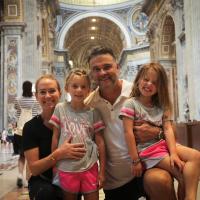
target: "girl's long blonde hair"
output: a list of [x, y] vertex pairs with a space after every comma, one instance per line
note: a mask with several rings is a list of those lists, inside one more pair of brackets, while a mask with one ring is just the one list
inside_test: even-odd
[[150, 69], [155, 71], [157, 74], [157, 92], [153, 97], [152, 95], [152, 100], [153, 104], [165, 110], [170, 110], [171, 112], [171, 104], [169, 95], [168, 82], [167, 76], [166, 72], [164, 68], [161, 64], [153, 62], [146, 64], [143, 65], [137, 74], [136, 78], [135, 78], [131, 93], [130, 92], [130, 97], [138, 97], [142, 94], [140, 94], [139, 85], [139, 81], [143, 78], [144, 78], [147, 73]]
[[65, 89], [67, 92], [69, 84], [72, 79], [75, 75], [81, 76], [85, 78], [86, 78], [86, 79], [88, 83], [88, 87], [90, 88], [91, 82], [90, 84], [90, 79], [89, 75], [85, 69], [81, 69], [80, 67], [80, 69], [76, 68], [76, 69], [71, 70], [66, 78], [65, 83]]

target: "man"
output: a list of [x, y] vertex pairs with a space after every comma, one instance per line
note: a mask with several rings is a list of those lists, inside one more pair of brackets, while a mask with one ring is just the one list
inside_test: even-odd
[[[153, 200], [171, 200], [176, 199], [175, 197], [173, 183], [172, 179], [169, 173], [161, 169], [156, 168], [148, 170], [144, 175], [144, 177], [133, 177], [131, 167], [136, 161], [132, 161], [129, 155], [127, 145], [125, 140], [122, 122], [119, 118], [118, 115], [123, 103], [129, 96], [131, 89], [131, 84], [124, 80], [120, 80], [118, 77], [119, 73], [119, 66], [116, 61], [115, 55], [111, 49], [103, 47], [96, 47], [91, 53], [88, 59], [88, 61], [91, 71], [91, 76], [98, 86], [97, 89], [92, 92], [86, 100], [86, 104], [96, 108], [100, 111], [106, 125], [104, 135], [106, 147], [106, 181], [104, 186], [105, 200], [120, 200], [124, 198], [127, 200], [135, 200], [144, 195], [143, 186], [143, 181], [145, 191], [149, 198]], [[142, 123], [136, 126], [134, 131], [138, 140], [145, 141], [158, 136], [160, 132], [159, 128], [140, 122]]]

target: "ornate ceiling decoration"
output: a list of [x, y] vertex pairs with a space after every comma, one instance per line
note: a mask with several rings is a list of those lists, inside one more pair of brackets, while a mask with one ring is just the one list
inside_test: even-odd
[[122, 3], [127, 2], [129, 2], [129, 0], [59, 0], [60, 3], [70, 4], [74, 5], [85, 6], [95, 6], [110, 5]]
[[95, 46], [102, 45], [107, 46], [113, 48], [114, 51], [117, 57], [118, 57], [123, 48], [123, 34], [121, 34], [121, 30], [120, 29], [116, 24], [109, 20], [104, 18], [98, 17], [89, 17], [81, 20], [72, 26], [69, 30], [65, 38], [65, 48], [68, 49], [69, 55], [69, 60], [73, 60], [73, 67], [87, 67], [87, 58], [90, 50]]

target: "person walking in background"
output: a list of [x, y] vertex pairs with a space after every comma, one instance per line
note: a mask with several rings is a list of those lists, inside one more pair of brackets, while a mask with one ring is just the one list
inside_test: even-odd
[[[15, 101], [15, 108], [17, 112], [17, 130], [14, 135], [14, 154], [19, 154], [18, 165], [18, 170], [17, 185], [19, 188], [23, 186], [23, 174], [25, 167], [25, 159], [22, 146], [22, 131], [24, 124], [34, 116], [36, 116], [39, 112], [40, 114], [40, 107], [35, 97], [32, 92], [32, 83], [29, 81], [24, 81], [22, 87], [22, 97], [16, 98]], [[25, 178], [24, 180], [25, 186], [27, 185], [26, 180]]]
[[[178, 180], [180, 188], [178, 195], [178, 200], [196, 200], [200, 171], [200, 153], [196, 150], [186, 147], [176, 143], [171, 123], [171, 106], [168, 88], [168, 84], [167, 75], [163, 66], [158, 63], [150, 63], [142, 66], [135, 79], [129, 99], [125, 101], [120, 113], [120, 116], [123, 120], [124, 131], [126, 140], [131, 158], [133, 161], [133, 168], [132, 172], [135, 177], [140, 177], [142, 174], [144, 169], [149, 169], [153, 167], [157, 167], [168, 171]], [[136, 142], [134, 134], [134, 126], [139, 121], [144, 121], [162, 129], [164, 133], [165, 139], [154, 138], [145, 142]]]
[[5, 148], [7, 144], [7, 130], [4, 128], [1, 134], [1, 142], [4, 146]]
[[[129, 96], [132, 86], [132, 84], [124, 80], [119, 80], [119, 65], [117, 64], [115, 56], [111, 48], [103, 47], [96, 47], [91, 52], [89, 56], [88, 61], [91, 72], [91, 76], [98, 86], [88, 97], [85, 101], [85, 103], [99, 110], [102, 115], [106, 127], [105, 130], [104, 137], [106, 148], [106, 165], [105, 178], [106, 180], [104, 186], [105, 200], [120, 200], [126, 198], [126, 200], [135, 200], [145, 195], [143, 190], [153, 200], [172, 200], [176, 199], [172, 179], [169, 173], [165, 170], [154, 168], [146, 171], [142, 177], [134, 177], [131, 169], [135, 162], [130, 157], [124, 135], [124, 131], [122, 122], [119, 118], [119, 113], [124, 102]], [[149, 125], [150, 124], [144, 122], [134, 128], [136, 128], [135, 132], [139, 141], [144, 142], [159, 136], [161, 128]], [[144, 184], [144, 190], [143, 187], [143, 182]]]
[[[103, 130], [105, 127], [98, 111], [85, 105], [84, 100], [88, 95], [90, 91], [90, 80], [85, 70], [76, 69], [76, 70], [71, 71], [66, 79], [65, 87], [65, 91], [69, 93], [71, 97], [71, 101], [69, 102], [65, 101], [57, 105], [50, 121], [54, 126], [53, 130], [52, 147], [52, 152], [63, 143], [67, 139], [72, 138], [70, 143], [84, 143], [86, 150], [85, 156], [80, 160], [76, 161], [69, 159], [62, 160], [57, 164], [57, 168], [60, 185], [64, 193], [64, 200], [76, 200], [79, 193], [83, 194], [85, 200], [99, 200], [99, 195], [98, 190], [103, 186], [105, 179], [105, 147], [103, 137]], [[98, 173], [98, 156], [99, 154], [100, 169]]]
[[64, 144], [57, 148], [55, 151], [51, 152], [52, 137], [53, 133], [52, 126], [49, 121], [54, 111], [55, 107], [59, 100], [61, 95], [61, 91], [60, 86], [57, 80], [51, 75], [46, 74], [38, 78], [35, 85], [36, 92], [35, 94], [38, 101], [40, 105], [42, 110], [41, 114], [36, 116], [25, 124], [23, 130], [23, 144], [24, 152], [31, 175], [28, 184], [29, 194], [30, 200], [62, 200], [63, 198], [62, 191], [57, 186], [52, 184], [52, 176], [53, 172], [52, 168], [61, 160], [67, 158], [74, 160], [80, 160], [85, 154], [85, 149], [83, 143], [70, 144], [70, 140], [65, 140]]
[[12, 124], [10, 123], [8, 124], [7, 135], [7, 141], [8, 149], [9, 153], [13, 153], [13, 147], [14, 133], [14, 129]]

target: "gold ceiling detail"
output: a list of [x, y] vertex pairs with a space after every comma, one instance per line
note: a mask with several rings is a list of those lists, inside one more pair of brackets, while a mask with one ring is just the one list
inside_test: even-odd
[[[65, 39], [65, 43], [64, 45], [67, 50], [68, 48], [69, 55], [69, 59], [73, 61], [74, 67], [86, 67], [87, 65], [87, 59], [89, 51], [95, 46], [100, 45], [111, 47], [114, 51], [117, 57], [123, 49], [123, 45], [124, 35], [122, 34], [120, 29], [116, 24], [109, 20], [101, 17], [89, 17], [81, 20], [73, 25], [69, 30], [66, 35]], [[92, 23], [92, 19], [96, 19], [96, 21]]]
[[73, 5], [88, 6], [95, 6], [108, 5], [117, 4], [121, 3], [128, 2], [128, 0], [59, 0], [60, 3], [72, 4]]

